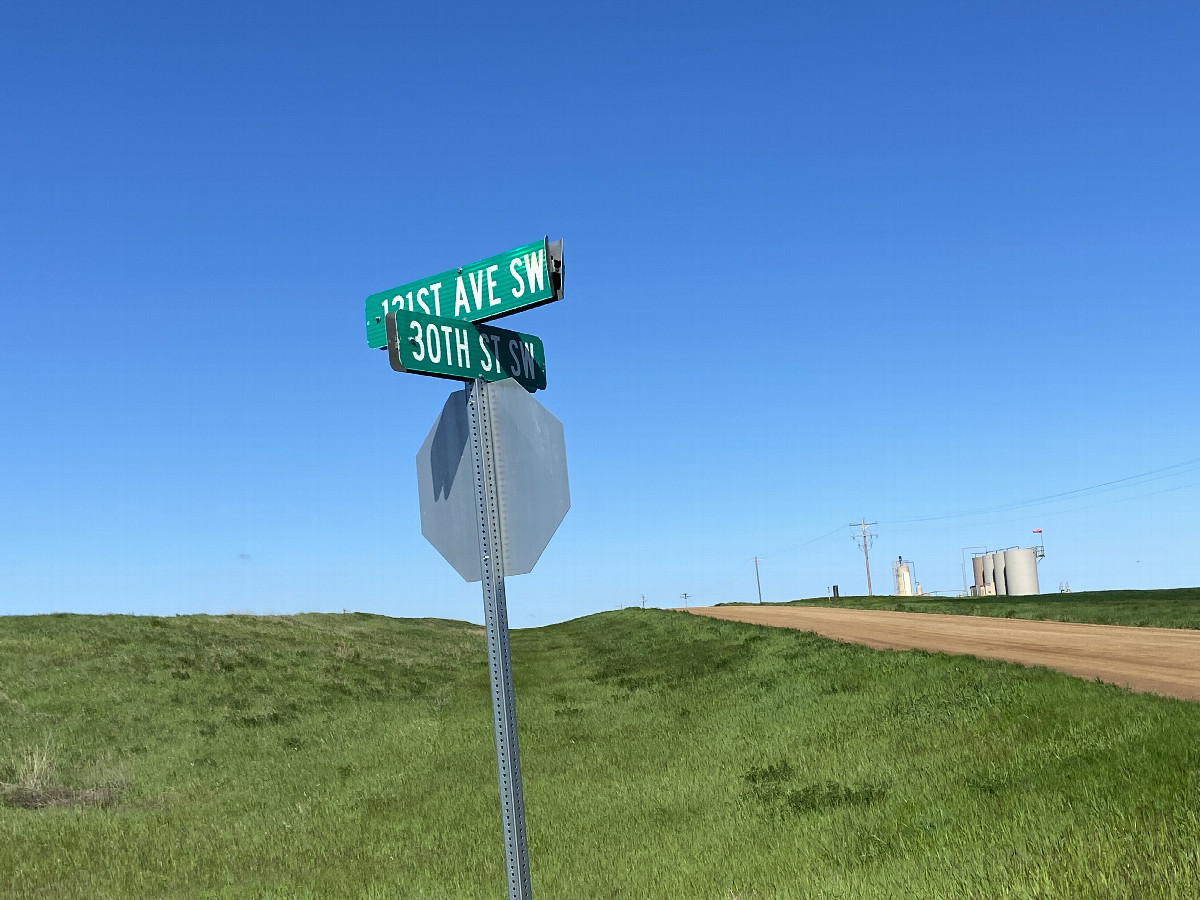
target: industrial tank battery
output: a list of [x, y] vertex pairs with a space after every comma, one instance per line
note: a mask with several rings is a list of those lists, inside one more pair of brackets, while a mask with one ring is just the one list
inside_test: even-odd
[[1005, 550], [1005, 574], [1007, 595], [1035, 595], [1040, 593], [1037, 565], [1037, 548]]
[[983, 589], [982, 594], [987, 595], [994, 594], [994, 555], [989, 553], [983, 556], [982, 575], [983, 579], [982, 584]]
[[983, 569], [983, 556], [972, 556], [973, 583], [974, 587], [972, 594], [978, 597], [984, 584]]

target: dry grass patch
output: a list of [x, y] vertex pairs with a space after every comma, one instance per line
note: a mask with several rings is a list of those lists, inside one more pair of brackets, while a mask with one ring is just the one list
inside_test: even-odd
[[24, 809], [39, 809], [59, 807], [86, 806], [106, 807], [116, 803], [124, 784], [116, 783], [87, 788], [73, 788], [60, 783], [57, 777], [52, 753], [46, 747], [33, 747], [25, 750], [20, 756], [16, 769], [16, 780], [12, 783], [0, 781], [0, 800], [7, 806]]
[[0, 784], [0, 796], [8, 806], [25, 809], [39, 809], [57, 807], [82, 806], [109, 806], [116, 802], [120, 792], [114, 787], [106, 787], [83, 789], [74, 789], [59, 785], [49, 785], [33, 788], [22, 785], [5, 784]]

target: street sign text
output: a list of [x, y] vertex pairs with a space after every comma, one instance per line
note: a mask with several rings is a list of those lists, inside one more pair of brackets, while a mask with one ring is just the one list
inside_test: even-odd
[[546, 388], [544, 345], [538, 337], [483, 324], [475, 325], [464, 320], [438, 317], [415, 312], [388, 313], [387, 320], [389, 356], [394, 369], [467, 381], [479, 378], [492, 382], [511, 377], [529, 392]]
[[386, 347], [385, 318], [389, 312], [405, 312], [482, 322], [562, 298], [563, 273], [561, 241], [541, 240], [478, 262], [368, 296], [365, 307], [368, 346], [380, 348]]

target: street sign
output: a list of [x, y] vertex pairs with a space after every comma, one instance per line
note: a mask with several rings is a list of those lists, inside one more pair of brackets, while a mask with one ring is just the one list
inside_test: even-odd
[[367, 342], [372, 349], [386, 347], [385, 318], [388, 313], [402, 311], [464, 320], [479, 323], [563, 298], [563, 282], [562, 241], [544, 239], [483, 260], [369, 296], [365, 304]]
[[385, 318], [389, 359], [393, 370], [468, 381], [480, 378], [490, 381], [499, 381], [511, 377], [529, 392], [546, 388], [544, 345], [536, 336], [507, 330], [484, 324], [475, 325], [463, 320], [432, 316], [414, 312], [390, 312]]
[[563, 284], [562, 242], [545, 239], [484, 260], [366, 298], [366, 337], [371, 348], [387, 348], [392, 369], [467, 381], [466, 389], [451, 394], [416, 458], [422, 533], [465, 580], [482, 582], [509, 900], [530, 900], [532, 893], [506, 607], [505, 576], [530, 572], [570, 507], [562, 424], [530, 395], [546, 386], [544, 346], [537, 337], [480, 323], [562, 298]]
[[[570, 507], [564, 435], [561, 423], [512, 379], [487, 384], [486, 390], [490, 408], [490, 425], [498, 499], [498, 518], [503, 574], [515, 575], [531, 571]], [[475, 473], [471, 449], [467, 390], [451, 394], [416, 457], [422, 534], [467, 582], [480, 581], [482, 576]]]

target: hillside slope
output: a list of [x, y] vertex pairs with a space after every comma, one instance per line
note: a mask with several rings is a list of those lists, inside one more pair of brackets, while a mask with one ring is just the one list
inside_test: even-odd
[[[512, 634], [535, 892], [542, 897], [626, 898], [1195, 897], [1200, 892], [1200, 705], [1141, 695], [1043, 670], [920, 653], [877, 652], [798, 633], [652, 610], [627, 610]], [[502, 857], [484, 646], [479, 628], [461, 623], [354, 616], [148, 618], [53, 616], [0, 619], [0, 816], [1, 897], [369, 897], [492, 898], [503, 895]]]

